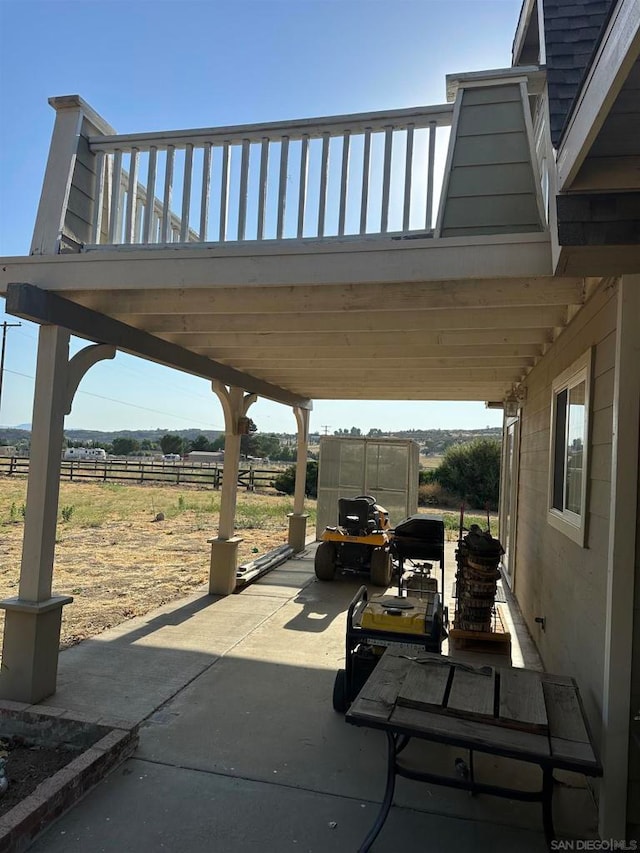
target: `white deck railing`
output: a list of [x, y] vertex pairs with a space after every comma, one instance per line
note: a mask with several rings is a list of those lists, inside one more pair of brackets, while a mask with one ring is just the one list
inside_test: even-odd
[[395, 233], [431, 232], [433, 224], [435, 199], [439, 192], [436, 163], [443, 158], [447, 134], [437, 130], [451, 125], [453, 106], [449, 104], [385, 112], [199, 130], [90, 137], [90, 149], [98, 155], [93, 229], [93, 245], [197, 243]]

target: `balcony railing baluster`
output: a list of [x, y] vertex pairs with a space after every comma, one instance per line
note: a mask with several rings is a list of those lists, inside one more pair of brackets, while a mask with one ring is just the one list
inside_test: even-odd
[[[452, 106], [444, 105], [381, 113], [345, 116], [229, 128], [90, 138], [90, 146], [97, 155], [93, 224], [94, 245], [126, 243], [140, 245], [205, 243], [211, 240], [209, 217], [211, 201], [219, 208], [219, 219], [213, 242], [277, 239], [282, 240], [411, 231], [412, 213], [422, 207], [426, 214], [426, 231], [432, 231], [436, 129], [451, 124]], [[372, 153], [374, 134], [384, 137], [382, 159]], [[279, 147], [278, 169], [269, 169], [269, 159], [275, 147]], [[428, 153], [415, 133], [428, 130]], [[297, 214], [287, 217], [287, 206], [297, 201]], [[397, 151], [403, 135], [406, 141], [403, 159]], [[155, 195], [158, 180], [162, 180], [161, 194]], [[146, 158], [146, 178], [139, 179]], [[336, 146], [341, 144], [341, 155], [334, 157]], [[175, 190], [176, 210], [171, 209]]]

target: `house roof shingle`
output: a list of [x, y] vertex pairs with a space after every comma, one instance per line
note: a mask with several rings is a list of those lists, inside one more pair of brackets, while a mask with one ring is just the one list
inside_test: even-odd
[[551, 134], [553, 146], [558, 147], [563, 131], [591, 59], [599, 43], [604, 29], [616, 0], [542, 0], [544, 16], [547, 76], [549, 99]]

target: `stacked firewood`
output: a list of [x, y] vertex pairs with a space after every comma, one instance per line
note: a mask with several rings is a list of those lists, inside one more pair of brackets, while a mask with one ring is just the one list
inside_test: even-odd
[[498, 567], [504, 551], [500, 542], [491, 536], [490, 532], [483, 532], [478, 525], [472, 525], [467, 534], [458, 543], [457, 559], [458, 567], [456, 578], [457, 588], [456, 592], [457, 600], [455, 627], [464, 630], [484, 632], [491, 631], [495, 602], [497, 580], [501, 577]]

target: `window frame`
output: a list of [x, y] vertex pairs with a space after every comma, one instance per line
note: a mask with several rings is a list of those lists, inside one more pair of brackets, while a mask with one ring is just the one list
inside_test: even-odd
[[[590, 348], [569, 367], [556, 377], [552, 382], [549, 454], [548, 505], [547, 521], [553, 527], [561, 532], [581, 547], [586, 547], [587, 525], [587, 508], [589, 473], [592, 381], [593, 348]], [[584, 421], [584, 441], [582, 467], [582, 479], [580, 495], [580, 515], [566, 508], [560, 510], [554, 506], [554, 492], [557, 452], [556, 438], [557, 424], [557, 401], [560, 394], [567, 392], [567, 404], [565, 417], [563, 489], [566, 488], [566, 474], [567, 442], [566, 427], [568, 419], [570, 390], [585, 382]]]

